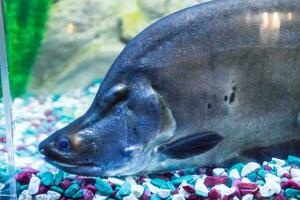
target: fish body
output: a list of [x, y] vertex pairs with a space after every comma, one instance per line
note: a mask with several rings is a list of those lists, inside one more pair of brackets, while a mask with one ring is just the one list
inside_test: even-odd
[[40, 144], [40, 150], [50, 163], [71, 173], [87, 175], [125, 175], [160, 172], [199, 166], [222, 165], [234, 161], [262, 160], [274, 156], [283, 158], [290, 154], [299, 155], [300, 133], [300, 1], [294, 0], [215, 0], [184, 9], [159, 20], [136, 36], [125, 48], [112, 65], [99, 89], [91, 106], [85, 114], [64, 128], [56, 132]]

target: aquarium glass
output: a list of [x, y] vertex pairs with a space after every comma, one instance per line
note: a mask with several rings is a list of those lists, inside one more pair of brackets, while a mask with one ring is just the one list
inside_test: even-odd
[[[131, 199], [195, 199], [200, 198], [217, 199], [223, 198], [234, 199], [289, 198], [300, 199], [300, 140], [296, 134], [300, 126], [299, 86], [300, 70], [300, 6], [297, 0], [236, 0], [36, 0], [1, 0], [0, 43], [1, 86], [0, 119], [0, 199], [62, 199]], [[69, 152], [70, 137], [55, 138], [55, 143], [45, 144], [66, 154], [60, 155], [39, 150], [39, 144], [54, 133], [62, 129], [65, 134], [70, 130], [84, 129], [79, 137], [72, 136], [72, 142], [77, 143], [80, 159]], [[95, 168], [83, 169], [95, 161], [88, 156], [106, 151], [103, 160], [115, 159], [109, 165], [101, 164], [104, 175], [100, 177], [94, 172]], [[137, 137], [147, 140], [147, 147], [134, 142], [123, 150], [121, 154], [109, 154], [122, 147], [123, 142]], [[124, 84], [110, 85], [103, 80], [108, 75], [109, 79], [120, 80], [129, 77], [133, 84], [128, 87]], [[91, 106], [100, 85], [104, 85], [100, 102], [95, 101], [85, 118], [81, 118]], [[111, 108], [128, 99], [134, 99], [127, 110]], [[95, 130], [112, 131], [113, 135], [96, 140]], [[163, 21], [158, 20], [177, 11], [201, 3], [199, 7], [177, 13]], [[63, 164], [76, 172], [84, 171], [84, 175], [65, 173]], [[57, 162], [44, 158], [46, 153], [57, 158]], [[154, 174], [121, 176], [146, 171]], [[70, 164], [72, 161], [84, 164], [78, 169]], [[152, 135], [159, 126], [162, 136]], [[121, 69], [109, 71], [110, 67], [119, 65]], [[132, 138], [124, 135], [131, 132], [136, 133]], [[96, 125], [100, 115], [106, 118]], [[158, 21], [155, 27], [144, 29]], [[118, 119], [120, 123], [109, 124]]]

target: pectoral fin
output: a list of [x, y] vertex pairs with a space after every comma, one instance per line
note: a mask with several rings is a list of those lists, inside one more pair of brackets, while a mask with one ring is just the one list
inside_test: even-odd
[[172, 158], [181, 159], [201, 154], [211, 149], [217, 145], [223, 138], [219, 134], [211, 132], [208, 132], [204, 133], [200, 133], [189, 135], [167, 144], [164, 144], [158, 148], [158, 151], [171, 157]]

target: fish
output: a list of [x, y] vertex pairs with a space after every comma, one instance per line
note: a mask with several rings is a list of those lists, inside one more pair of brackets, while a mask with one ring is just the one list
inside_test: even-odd
[[91, 105], [83, 115], [66, 126], [52, 134], [39, 144], [39, 150], [47, 162], [69, 173], [91, 176], [120, 176], [159, 173], [181, 169], [204, 166], [226, 166], [234, 162], [260, 161], [273, 157], [283, 158], [288, 155], [300, 155], [300, 0], [213, 0], [189, 7], [162, 18], [145, 29], [129, 42], [113, 63], [99, 88]]

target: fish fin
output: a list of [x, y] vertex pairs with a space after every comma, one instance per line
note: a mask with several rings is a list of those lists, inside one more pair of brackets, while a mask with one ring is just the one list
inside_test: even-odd
[[197, 155], [205, 152], [211, 149], [217, 145], [223, 138], [219, 134], [212, 132], [206, 132], [204, 133], [198, 133], [186, 136], [187, 137], [180, 138], [170, 143], [159, 146], [157, 150], [162, 153], [171, 157], [171, 158], [182, 159]]
[[128, 93], [129, 91], [127, 86], [123, 84], [117, 84], [108, 90], [103, 97], [99, 110], [100, 110], [101, 114], [105, 114], [112, 106], [128, 96]]

